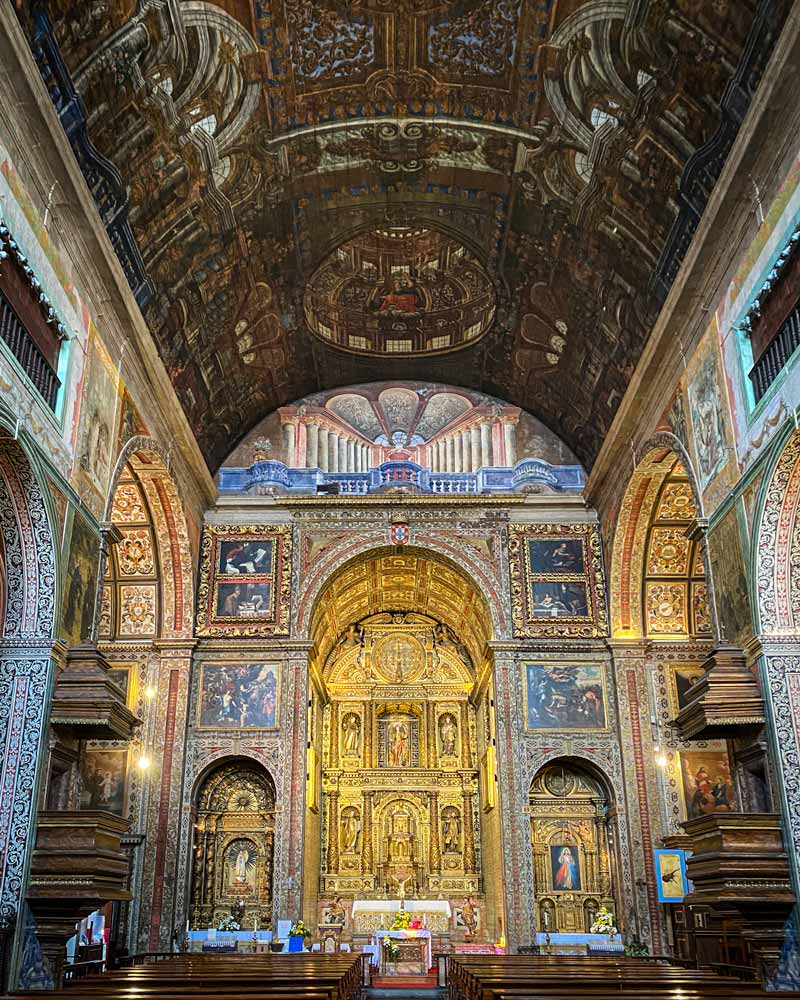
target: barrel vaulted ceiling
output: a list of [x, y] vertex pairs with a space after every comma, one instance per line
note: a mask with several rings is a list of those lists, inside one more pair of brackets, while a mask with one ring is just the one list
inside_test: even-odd
[[532, 412], [562, 437], [588, 468], [593, 463], [752, 96], [786, 14], [786, 0], [185, 0], [37, 0], [20, 11], [33, 52], [184, 409], [213, 471], [249, 429], [274, 408], [318, 390], [390, 378], [436, 380], [491, 393]]

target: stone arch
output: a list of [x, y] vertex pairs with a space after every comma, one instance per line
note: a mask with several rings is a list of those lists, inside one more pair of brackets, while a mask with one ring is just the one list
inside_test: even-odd
[[759, 514], [754, 532], [757, 542], [753, 550], [753, 578], [756, 582], [756, 614], [759, 632], [765, 636], [796, 636], [800, 630], [800, 490], [800, 431], [793, 428], [776, 439], [773, 459], [767, 469], [759, 495], [757, 507]]
[[776, 438], [758, 498], [759, 515], [755, 522], [751, 574], [756, 583], [756, 617], [760, 643], [759, 665], [762, 677], [762, 690], [772, 724], [769, 731], [777, 774], [777, 786], [782, 800], [785, 836], [796, 894], [800, 897], [800, 744], [796, 725], [797, 714], [800, 707], [800, 430], [790, 423]]
[[[676, 436], [667, 432], [660, 432], [651, 437], [634, 455], [635, 468], [622, 497], [612, 544], [610, 586], [611, 633], [616, 638], [641, 638], [647, 634], [643, 597], [647, 535], [656, 515], [662, 488], [669, 477], [677, 474], [688, 484], [692, 505], [686, 519], [698, 525], [701, 536], [697, 542], [698, 557], [702, 562], [702, 574], [705, 586], [705, 597], [710, 626], [709, 638], [718, 640], [720, 635], [712, 572], [705, 540], [705, 517], [698, 477], [686, 449]], [[686, 638], [694, 631], [689, 626]], [[691, 565], [686, 579], [691, 578]]]
[[[579, 932], [588, 931], [585, 922], [588, 914], [612, 903], [617, 913], [617, 923], [624, 926], [627, 916], [623, 908], [625, 878], [619, 849], [622, 812], [617, 803], [618, 794], [611, 778], [598, 763], [583, 756], [556, 752], [531, 774], [527, 792], [531, 822], [531, 840], [533, 847], [533, 872], [540, 930], [548, 917], [557, 923], [546, 928], [551, 931]], [[557, 858], [568, 848], [570, 886], [558, 886]], [[565, 888], [571, 890], [565, 898], [558, 894]]]
[[[362, 533], [356, 541], [347, 538], [327, 551], [307, 580], [302, 581], [302, 595], [298, 604], [295, 627], [297, 638], [307, 638], [322, 594], [339, 573], [363, 559], [396, 553], [396, 547], [387, 544], [386, 531]], [[415, 535], [413, 545], [402, 546], [402, 552], [444, 563], [468, 578], [486, 606], [488, 619], [491, 623], [491, 638], [502, 638], [510, 632], [509, 619], [501, 581], [494, 579], [490, 569], [469, 553], [435, 537], [426, 535]]]
[[49, 706], [53, 667], [52, 652], [59, 588], [53, 521], [48, 509], [51, 501], [31, 454], [3, 423], [0, 427], [0, 520], [5, 566], [5, 611], [0, 638], [0, 757], [4, 762], [4, 795], [6, 820], [0, 826], [0, 857], [4, 858], [0, 880], [0, 917], [13, 921], [18, 917], [30, 854], [34, 843], [35, 807]]
[[221, 916], [240, 908], [242, 927], [252, 927], [256, 918], [263, 925], [272, 919], [276, 807], [276, 787], [272, 775], [260, 762], [240, 755], [229, 756], [205, 768], [195, 784], [193, 797], [192, 856], [190, 919], [195, 927], [216, 926]]
[[[130, 467], [136, 471], [145, 494], [155, 536], [162, 596], [161, 605], [160, 638], [189, 638], [193, 630], [194, 600], [194, 569], [185, 514], [171, 467], [171, 455], [156, 440], [144, 436], [136, 436], [128, 440], [118, 456], [108, 489], [103, 518], [105, 527], [120, 521], [115, 506], [121, 481]], [[104, 544], [101, 559], [93, 634], [97, 638], [101, 612], [103, 580], [108, 558], [108, 547]]]

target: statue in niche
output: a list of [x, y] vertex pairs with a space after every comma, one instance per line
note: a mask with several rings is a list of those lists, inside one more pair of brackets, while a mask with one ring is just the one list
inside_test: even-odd
[[456, 756], [458, 752], [457, 738], [458, 734], [458, 726], [452, 714], [446, 713], [440, 717], [439, 724], [440, 746], [440, 752], [442, 756]]
[[392, 723], [388, 728], [387, 738], [389, 767], [402, 768], [409, 766], [409, 726], [403, 722]]
[[351, 646], [360, 645], [362, 641], [362, 632], [361, 627], [355, 624], [351, 624], [346, 630], [341, 637], [340, 644], [344, 646]]
[[460, 917], [469, 935], [474, 936], [477, 930], [478, 917], [477, 908], [470, 897], [465, 897], [462, 905]]
[[360, 718], [354, 713], [348, 713], [344, 718], [342, 722], [343, 742], [343, 753], [346, 755], [360, 755]]
[[442, 838], [443, 848], [446, 853], [457, 853], [460, 849], [460, 818], [457, 810], [451, 807], [444, 810], [442, 817]]
[[351, 807], [344, 810], [341, 820], [341, 828], [340, 832], [342, 848], [343, 852], [348, 853], [357, 851], [360, 832], [359, 812], [354, 808]]
[[229, 855], [230, 884], [232, 888], [240, 889], [251, 884], [251, 875], [255, 862], [255, 858], [253, 850], [241, 844], [234, 845]]

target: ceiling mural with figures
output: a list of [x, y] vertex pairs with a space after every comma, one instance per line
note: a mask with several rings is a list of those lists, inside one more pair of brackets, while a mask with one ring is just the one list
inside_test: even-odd
[[598, 452], [781, 28], [790, 0], [217, 0], [112, 0], [91, 4], [34, 0], [17, 5], [33, 51], [124, 269], [212, 472], [259, 420], [289, 402], [323, 390], [384, 379], [424, 379], [465, 386], [524, 408], [559, 434], [587, 469]]

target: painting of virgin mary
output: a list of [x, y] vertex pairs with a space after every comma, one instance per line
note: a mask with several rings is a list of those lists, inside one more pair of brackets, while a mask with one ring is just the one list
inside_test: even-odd
[[581, 877], [577, 850], [573, 845], [550, 845], [552, 879], [553, 891], [581, 891]]

